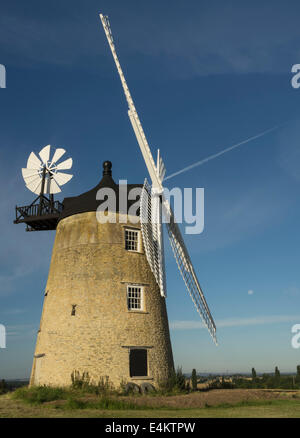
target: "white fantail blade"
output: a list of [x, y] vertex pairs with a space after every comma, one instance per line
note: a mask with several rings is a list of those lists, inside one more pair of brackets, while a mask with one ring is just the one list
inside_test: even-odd
[[32, 153], [30, 154], [27, 163], [27, 169], [40, 169], [42, 164], [39, 158], [36, 156], [34, 152], [30, 152]]
[[58, 148], [56, 149], [51, 161], [51, 166], [54, 162], [55, 163], [64, 155], [66, 151], [65, 150], [61, 148]]
[[34, 175], [32, 176], [24, 177], [24, 180], [27, 186], [30, 183], [39, 182], [41, 180], [41, 176], [39, 175]]
[[24, 179], [28, 177], [35, 176], [39, 175], [39, 170], [35, 169], [32, 169], [22, 168], [22, 175]]
[[50, 157], [50, 150], [51, 146], [49, 145], [45, 146], [39, 153], [39, 155], [42, 160], [43, 164], [45, 164], [49, 161]]
[[50, 194], [54, 194], [62, 192], [60, 188], [54, 179], [52, 178], [50, 178], [46, 181], [45, 186], [45, 193]]
[[39, 194], [40, 194], [42, 182], [42, 179], [41, 179], [37, 182], [38, 181], [31, 182], [27, 184], [26, 185], [27, 188], [34, 193]]
[[47, 144], [39, 153], [42, 162], [35, 153], [31, 152], [27, 162], [27, 168], [22, 168], [22, 174], [27, 188], [34, 193], [39, 194], [41, 193], [43, 178], [43, 172], [45, 172], [45, 177], [44, 194], [52, 194], [61, 192], [60, 185], [66, 184], [73, 176], [65, 173], [57, 172], [58, 169], [69, 169], [72, 167], [73, 161], [71, 157], [58, 165], [55, 163], [67, 152], [61, 148], [56, 149], [53, 155], [52, 161], [50, 163], [50, 156], [51, 146]]
[[70, 158], [66, 160], [56, 166], [56, 168], [62, 170], [66, 170], [71, 169], [73, 162], [72, 158]]
[[30, 186], [26, 184], [26, 188], [32, 192], [35, 193]]
[[57, 173], [52, 175], [52, 177], [56, 182], [57, 184], [62, 185], [66, 184], [66, 183], [72, 179], [73, 175], [60, 172]]

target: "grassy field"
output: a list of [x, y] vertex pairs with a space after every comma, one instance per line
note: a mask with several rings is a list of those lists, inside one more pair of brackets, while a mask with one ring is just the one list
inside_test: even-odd
[[[50, 402], [35, 404], [27, 403], [22, 400], [16, 400], [11, 393], [0, 396], [0, 418], [131, 418], [248, 418], [300, 418], [300, 393], [276, 391], [257, 391], [247, 390], [238, 392], [234, 390], [220, 390], [210, 392], [209, 396], [205, 393], [189, 394], [187, 396], [153, 397], [148, 396], [135, 398], [137, 408], [126, 409], [126, 403], [132, 403], [133, 399], [127, 400], [123, 403], [122, 397], [119, 409], [114, 409], [114, 404], [106, 409], [99, 407], [95, 408], [98, 398], [90, 396], [82, 400], [54, 400]], [[223, 399], [232, 401], [224, 403], [218, 403]], [[213, 404], [207, 404], [207, 399]], [[118, 405], [120, 399], [118, 398], [116, 405]]]

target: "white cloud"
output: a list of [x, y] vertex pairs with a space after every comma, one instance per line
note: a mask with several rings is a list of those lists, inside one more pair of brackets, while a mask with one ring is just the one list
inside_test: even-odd
[[248, 290], [248, 295], [253, 295], [254, 291], [252, 290]]
[[[257, 325], [276, 324], [276, 323], [291, 322], [300, 321], [300, 314], [298, 315], [271, 315], [255, 317], [241, 318], [229, 318], [215, 321], [217, 328], [232, 327], [236, 327]], [[177, 330], [183, 330], [200, 329], [205, 328], [204, 324], [200, 321], [184, 321], [176, 320], [170, 322], [170, 329]]]
[[28, 309], [20, 308], [10, 308], [12, 309], [7, 309], [2, 312], [1, 310], [1, 313], [4, 313], [6, 315], [17, 315], [22, 314], [28, 311], [26, 310]]
[[8, 337], [19, 338], [23, 339], [23, 338], [36, 336], [37, 331], [37, 327], [32, 324], [26, 324], [22, 325], [6, 326], [6, 333]]

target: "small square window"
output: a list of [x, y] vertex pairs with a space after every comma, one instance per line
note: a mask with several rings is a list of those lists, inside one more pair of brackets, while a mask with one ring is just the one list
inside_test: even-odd
[[135, 286], [131, 285], [133, 286], [127, 286], [127, 302], [128, 310], [143, 310], [143, 291], [142, 287], [138, 286]]
[[140, 241], [140, 231], [138, 230], [129, 229], [125, 229], [125, 249], [129, 251], [134, 251], [138, 252], [139, 251]]

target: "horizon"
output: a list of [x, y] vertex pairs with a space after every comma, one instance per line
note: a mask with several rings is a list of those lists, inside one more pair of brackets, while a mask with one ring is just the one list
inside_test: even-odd
[[[251, 371], [249, 372], [232, 372], [228, 371], [224, 372], [214, 372], [212, 373], [199, 371], [199, 373], [196, 369], [197, 376], [232, 376], [236, 375], [247, 376], [251, 376]], [[3, 380], [10, 381], [29, 381], [30, 379], [30, 375], [29, 377], [17, 378], [6, 378]], [[275, 374], [274, 370], [272, 371], [265, 371], [261, 372], [256, 370], [255, 367], [254, 368], [256, 372], [257, 376], [261, 376], [265, 374], [269, 374], [270, 375]], [[296, 375], [296, 371], [283, 371], [279, 369], [281, 375]], [[192, 374], [192, 369], [189, 373], [188, 371], [182, 373], [186, 376], [191, 376]], [[1, 382], [2, 378], [0, 375], [0, 380]]]

